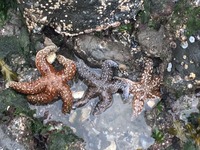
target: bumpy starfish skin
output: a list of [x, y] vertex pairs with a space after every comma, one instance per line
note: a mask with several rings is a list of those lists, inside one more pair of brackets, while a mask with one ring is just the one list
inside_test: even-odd
[[63, 102], [62, 111], [64, 113], [70, 112], [72, 105], [72, 101], [73, 99], [72, 94], [70, 88], [66, 83], [67, 81], [72, 79], [75, 74], [76, 70], [76, 66], [74, 62], [73, 61], [68, 59], [61, 55], [58, 55], [57, 58], [58, 62], [64, 66], [64, 69], [60, 71], [56, 71], [53, 66], [49, 63], [48, 63], [46, 59], [49, 53], [54, 52], [58, 48], [54, 45], [50, 45], [39, 51], [36, 56], [36, 61], [35, 59], [37, 69], [38, 69], [42, 76], [37, 79], [37, 80], [29, 82], [13, 82], [15, 81], [10, 82], [9, 86], [19, 92], [26, 94], [28, 94], [27, 98], [30, 103], [35, 104], [46, 104], [52, 102], [56, 97], [61, 96]]
[[147, 59], [145, 63], [145, 66], [143, 74], [140, 82], [135, 82], [128, 79], [122, 78], [118, 78], [121, 80], [125, 82], [129, 85], [129, 92], [133, 94], [134, 98], [132, 103], [133, 109], [133, 114], [134, 116], [138, 116], [141, 112], [143, 108], [144, 104], [144, 103], [147, 99], [151, 99], [160, 98], [160, 86], [161, 78], [158, 76], [152, 76], [153, 67], [153, 63], [151, 59]]
[[127, 99], [129, 94], [128, 86], [122, 82], [123, 81], [117, 79], [113, 79], [113, 72], [112, 67], [118, 67], [117, 63], [111, 60], [108, 60], [104, 61], [101, 68], [102, 72], [101, 74], [98, 74], [90, 69], [82, 60], [78, 59], [77, 66], [77, 70], [79, 74], [84, 80], [88, 87], [83, 97], [83, 98], [78, 101], [75, 102], [73, 106], [76, 108], [84, 105], [89, 102], [92, 98], [99, 97], [99, 101], [96, 105], [92, 113], [93, 115], [97, 115], [103, 112], [107, 109], [112, 105], [112, 94], [116, 93], [120, 88], [123, 92], [123, 96], [126, 100]]

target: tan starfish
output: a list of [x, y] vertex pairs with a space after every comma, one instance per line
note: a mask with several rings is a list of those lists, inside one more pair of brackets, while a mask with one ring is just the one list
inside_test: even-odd
[[151, 59], [147, 59], [145, 63], [144, 73], [143, 71], [142, 76], [142, 77], [140, 81], [138, 82], [132, 81], [128, 79], [115, 77], [116, 78], [123, 81], [128, 84], [129, 88], [129, 92], [134, 96], [132, 103], [133, 111], [133, 115], [136, 116], [140, 114], [143, 108], [144, 104], [144, 103], [147, 99], [151, 99], [160, 98], [160, 87], [161, 79], [158, 75], [152, 76], [153, 67], [153, 63]]
[[72, 101], [73, 99], [72, 94], [70, 88], [66, 83], [68, 81], [72, 79], [75, 74], [76, 70], [76, 66], [74, 62], [73, 61], [68, 59], [61, 55], [58, 55], [57, 58], [58, 62], [64, 66], [64, 70], [56, 71], [52, 65], [47, 61], [47, 56], [52, 52], [56, 52], [58, 48], [57, 48], [55, 44], [51, 43], [37, 53], [35, 62], [36, 64], [37, 69], [38, 69], [42, 76], [37, 79], [37, 80], [29, 82], [15, 82], [13, 81], [9, 83], [9, 86], [19, 92], [26, 94], [28, 94], [27, 98], [30, 103], [35, 104], [46, 104], [52, 102], [56, 97], [61, 96], [63, 102], [62, 111], [64, 113], [70, 112], [72, 105]]

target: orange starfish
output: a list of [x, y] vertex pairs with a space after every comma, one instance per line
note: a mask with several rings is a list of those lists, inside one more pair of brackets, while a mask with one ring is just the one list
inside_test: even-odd
[[19, 92], [26, 94], [28, 94], [27, 98], [30, 103], [35, 104], [46, 104], [52, 102], [56, 97], [61, 96], [63, 102], [62, 111], [64, 113], [69, 113], [71, 109], [72, 105], [72, 101], [73, 99], [72, 94], [70, 88], [66, 83], [68, 81], [72, 79], [75, 74], [76, 70], [76, 66], [74, 62], [73, 61], [68, 59], [61, 55], [58, 55], [57, 58], [58, 62], [64, 66], [64, 70], [56, 71], [52, 65], [47, 61], [47, 56], [52, 52], [56, 52], [58, 48], [57, 48], [55, 44], [51, 43], [37, 53], [35, 62], [36, 64], [37, 69], [38, 69], [42, 76], [37, 79], [37, 80], [29, 82], [15, 82], [13, 81], [9, 83], [9, 86]]
[[147, 59], [145, 63], [145, 66], [144, 71], [142, 75], [141, 81], [137, 82], [132, 81], [128, 79], [115, 77], [116, 78], [123, 81], [128, 84], [129, 88], [129, 92], [133, 94], [134, 98], [132, 103], [133, 111], [133, 115], [136, 116], [140, 114], [143, 108], [144, 104], [144, 102], [148, 99], [153, 99], [160, 98], [160, 87], [161, 79], [158, 75], [152, 76], [153, 67], [153, 63], [151, 59]]

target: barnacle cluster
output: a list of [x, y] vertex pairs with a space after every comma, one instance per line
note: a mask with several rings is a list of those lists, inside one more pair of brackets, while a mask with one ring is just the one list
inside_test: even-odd
[[[175, 91], [179, 91], [182, 93], [187, 93], [187, 91], [195, 89], [199, 84], [200, 73], [199, 68], [199, 61], [200, 55], [199, 50], [200, 46], [200, 42], [197, 35], [194, 36], [190, 36], [190, 38], [184, 41], [185, 45], [183, 44], [183, 40], [182, 42], [178, 40], [176, 42], [176, 47], [172, 52], [172, 60], [168, 64], [167, 70], [171, 75], [164, 79], [165, 80], [167, 84], [165, 85], [170, 85]], [[173, 74], [175, 75], [172, 76], [172, 73]]]
[[29, 30], [35, 32], [41, 31], [42, 28], [47, 25], [53, 28], [57, 32], [68, 36], [72, 36], [80, 34], [87, 33], [94, 31], [100, 31], [106, 29], [110, 27], [114, 27], [118, 26], [122, 23], [128, 23], [130, 19], [134, 19], [139, 7], [141, 6], [141, 2], [139, 0], [133, 1], [129, 0], [121, 1], [109, 1], [107, 4], [103, 1], [98, 1], [96, 0], [91, 2], [79, 0], [74, 1], [62, 0], [57, 0], [55, 1], [51, 0], [45, 1], [47, 0], [32, 1], [30, 4], [28, 0], [20, 0], [19, 2], [23, 8], [23, 15], [26, 20], [26, 23]]

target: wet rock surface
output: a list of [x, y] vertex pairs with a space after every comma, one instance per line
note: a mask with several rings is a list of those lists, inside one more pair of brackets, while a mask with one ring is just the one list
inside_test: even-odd
[[77, 38], [76, 37], [74, 44], [74, 49], [77, 55], [78, 55], [83, 59], [88, 62], [89, 62], [90, 65], [96, 66], [100, 66], [102, 62], [103, 61], [109, 59], [110, 59], [117, 62], [118, 63], [125, 64], [126, 62], [129, 67], [130, 65], [131, 64], [127, 63], [133, 59], [133, 56], [130, 55], [130, 49], [128, 46], [124, 46], [122, 43], [118, 42], [114, 42], [109, 38], [98, 38], [97, 36], [87, 35], [82, 35]]
[[16, 141], [12, 139], [6, 134], [5, 133], [3, 129], [2, 128], [1, 126], [0, 128], [0, 136], [1, 134], [0, 141], [0, 149], [9, 149], [18, 148], [22, 150], [25, 150], [25, 147], [23, 145]]
[[171, 56], [171, 50], [169, 46], [170, 41], [169, 41], [168, 37], [169, 38], [166, 34], [166, 30], [162, 25], [159, 30], [160, 31], [153, 30], [155, 29], [148, 28], [144, 30], [142, 30], [138, 33], [137, 38], [138, 36], [138, 41], [140, 42], [141, 48], [148, 56], [157, 57], [161, 58], [164, 61], [169, 60], [171, 59], [170, 54]]
[[[182, 78], [188, 78], [188, 81], [190, 77], [192, 79], [190, 80], [199, 79], [200, 77], [199, 67], [200, 61], [199, 60], [200, 55], [199, 51], [200, 47], [200, 42], [197, 37], [198, 36], [191, 36], [192, 40], [194, 37], [194, 40], [190, 41], [188, 38], [186, 41], [180, 42], [177, 41], [177, 45], [176, 49], [173, 50], [172, 67], [174, 71], [181, 75]], [[194, 77], [192, 77], [192, 74], [194, 74]]]
[[[199, 54], [198, 55], [200, 41], [197, 38], [197, 36], [193, 38], [197, 39], [194, 41], [196, 42], [190, 42], [189, 39], [183, 42], [185, 42], [188, 44], [187, 47], [182, 48], [182, 42], [177, 41], [177, 47], [174, 49], [173, 50], [172, 58], [168, 65], [171, 63], [171, 69], [168, 71], [166, 71], [165, 84], [166, 86], [172, 88], [170, 89], [172, 93], [176, 93], [180, 96], [185, 93], [187, 94], [199, 88], [199, 58], [198, 60]], [[172, 90], [173, 88], [174, 92]]]
[[[1, 103], [0, 110], [0, 130], [1, 134], [0, 139], [0, 147], [4, 149], [31, 149], [29, 150], [36, 149], [55, 149], [55, 147], [61, 149], [65, 147], [73, 149], [73, 148], [79, 150], [84, 149], [85, 145], [84, 141], [82, 139], [75, 135], [71, 128], [67, 127], [67, 126], [60, 122], [53, 121], [49, 122], [45, 122], [45, 125], [43, 122], [47, 115], [45, 114], [40, 118], [36, 118], [34, 115], [34, 110], [30, 110], [25, 98], [23, 95], [20, 95], [8, 89], [1, 92], [0, 103]], [[61, 141], [58, 144], [57, 141]], [[16, 101], [17, 99], [17, 103], [15, 103]]]
[[186, 96], [181, 96], [177, 101], [172, 104], [173, 105], [172, 108], [172, 112], [174, 115], [174, 117], [179, 117], [179, 119], [180, 119], [186, 122], [186, 123], [188, 122], [187, 118], [193, 113], [197, 113], [199, 112], [198, 108], [199, 102], [199, 98], [195, 95], [184, 95]]
[[137, 13], [140, 9], [142, 2], [138, 0], [132, 0], [118, 1], [112, 0], [106, 1], [96, 1], [98, 0], [90, 1], [88, 0], [84, 1], [80, 0], [76, 1], [44, 1], [46, 0], [35, 1], [19, 0], [22, 7], [24, 17], [25, 17], [26, 21], [29, 31], [35, 32], [39, 31], [46, 25], [50, 26], [55, 29], [55, 31], [62, 34], [71, 36], [80, 34], [87, 33], [94, 31], [100, 31], [106, 29], [110, 27], [114, 27], [118, 26], [122, 23], [128, 23], [130, 19], [134, 19]]
[[[91, 111], [93, 107], [97, 100], [89, 103], [85, 106], [76, 110], [71, 112], [70, 115], [63, 115], [60, 110], [61, 104], [59, 101], [51, 105], [45, 106], [35, 106], [31, 105], [31, 109], [37, 109], [37, 116], [43, 116], [46, 111], [48, 111], [49, 116], [46, 121], [51, 120], [56, 120], [61, 121], [69, 126], [74, 130], [76, 134], [85, 139], [86, 143], [86, 150], [101, 149], [113, 149], [117, 150], [124, 149], [128, 150], [140, 148], [146, 148], [153, 144], [154, 140], [151, 136], [151, 129], [147, 125], [142, 114], [138, 118], [131, 120], [132, 116], [131, 105], [123, 103], [119, 94], [115, 94], [113, 97], [114, 101], [112, 107], [100, 115], [96, 116], [92, 116]], [[141, 144], [141, 141], [147, 143], [145, 144]], [[79, 87], [83, 83], [79, 82]], [[56, 114], [53, 112], [57, 112]]]
[[[193, 22], [190, 24], [186, 23], [188, 17], [190, 22], [194, 16], [198, 22], [198, 17], [190, 13], [183, 18], [181, 16], [188, 12], [188, 8], [184, 13], [179, 12], [179, 21], [181, 19], [181, 25], [177, 25], [170, 29], [171, 24], [166, 21], [169, 19], [175, 23], [179, 22], [176, 17], [169, 18], [175, 8], [174, 15], [178, 12], [181, 1], [168, 1], [170, 0], [152, 2], [151, 8], [147, 9], [145, 1], [144, 8], [146, 13], [143, 19], [149, 24], [151, 24], [151, 28], [143, 24], [133, 28], [137, 31], [127, 31], [128, 26], [123, 26], [127, 30], [121, 32], [120, 29], [111, 31], [111, 37], [108, 30], [107, 35], [103, 35], [98, 36], [99, 33], [79, 35], [80, 34], [106, 29], [110, 27], [114, 27], [124, 23], [128, 23], [130, 18], [134, 18], [137, 12], [140, 8], [140, 1], [110, 1], [110, 4], [103, 1], [92, 1], [88, 8], [97, 8], [96, 14], [92, 16], [90, 10], [85, 10], [89, 1], [77, 1], [76, 5], [73, 0], [66, 4], [66, 1], [53, 1], [51, 4], [47, 3], [55, 12], [55, 16], [50, 13], [47, 18], [48, 9], [40, 13], [36, 8], [43, 9], [46, 5], [43, 0], [39, 1], [35, 3], [33, 9], [29, 7], [36, 1], [28, 1], [22, 6], [28, 8], [25, 15], [29, 31], [34, 32], [42, 31], [43, 26], [49, 26], [58, 33], [75, 37], [70, 38], [75, 42], [69, 46], [66, 41], [65, 46], [60, 44], [61, 49], [59, 53], [64, 52], [68, 56], [73, 56], [73, 51], [89, 65], [98, 69], [104, 59], [112, 59], [121, 65], [123, 73], [118, 75], [127, 77], [135, 81], [140, 80], [140, 76], [143, 71], [144, 57], [150, 57], [154, 59], [154, 67], [153, 74], [158, 72], [165, 76], [161, 87], [162, 99], [156, 107], [156, 101], [148, 101], [145, 105], [145, 110], [136, 118], [132, 118], [132, 113], [131, 102], [123, 103], [120, 94], [113, 94], [113, 103], [110, 108], [100, 115], [94, 116], [91, 113], [99, 98], [93, 99], [85, 106], [71, 111], [71, 114], [63, 115], [61, 112], [62, 103], [59, 98], [55, 103], [42, 106], [29, 105], [31, 109], [36, 109], [35, 117], [41, 117], [45, 120], [41, 124], [51, 125], [51, 129], [57, 129], [66, 125], [70, 127], [77, 135], [85, 140], [85, 146], [82, 140], [78, 141], [74, 146], [69, 145], [68, 148], [84, 149], [89, 150], [97, 149], [114, 150], [122, 149], [129, 150], [141, 148], [153, 150], [169, 148], [176, 149], [190, 148], [195, 149], [199, 149], [194, 144], [199, 145], [199, 126], [198, 122], [199, 106], [199, 49], [200, 37], [199, 32], [195, 32], [191, 38], [184, 35], [187, 31], [185, 24], [190, 27], [188, 31], [194, 30], [198, 25], [192, 27]], [[19, 75], [20, 81], [29, 81], [40, 76], [35, 68], [34, 61], [35, 52], [40, 49], [39, 45], [43, 42], [41, 37], [32, 42], [34, 48], [37, 47], [34, 51], [27, 50], [30, 57], [25, 56], [33, 63], [31, 64], [18, 53], [10, 55], [13, 50], [5, 51], [6, 47], [1, 47], [0, 58], [11, 59], [10, 65]], [[25, 116], [13, 118], [8, 125], [10, 132], [4, 132], [5, 125], [0, 127], [0, 149], [3, 148], [11, 149], [15, 148], [24, 149], [24, 145], [19, 145], [20, 142], [14, 142], [8, 133], [13, 134], [16, 140], [16, 132], [21, 131], [25, 127], [14, 128], [17, 122], [28, 126], [29, 122]], [[0, 31], [1, 36], [18, 36], [16, 49], [25, 50], [29, 44], [25, 39], [25, 44], [21, 44], [21, 37], [30, 40], [23, 32], [21, 28], [22, 24], [16, 18], [12, 18]], [[77, 78], [70, 85], [75, 99], [81, 98], [87, 87]], [[53, 139], [46, 137], [52, 130], [48, 130], [48, 133], [37, 135], [37, 142], [44, 146], [45, 144], [44, 139]], [[54, 144], [64, 142], [65, 135], [54, 135]], [[1, 80], [0, 89], [5, 92], [5, 86], [3, 76], [0, 76]], [[193, 1], [191, 5], [195, 7], [194, 12], [196, 12], [199, 2]], [[62, 133], [72, 133], [72, 130], [57, 130]], [[164, 68], [159, 70], [158, 66], [162, 61]], [[16, 105], [20, 104], [19, 99], [12, 104]], [[33, 11], [34, 17], [30, 18], [30, 11]], [[67, 7], [66, 11], [62, 12], [63, 7]], [[80, 14], [83, 8], [86, 13]], [[82, 9], [78, 10], [80, 5], [83, 5]], [[2, 114], [0, 114], [0, 121], [2, 121]], [[67, 46], [71, 47], [72, 47], [70, 52]], [[138, 4], [136, 5], [126, 5], [127, 4]], [[177, 35], [167, 35], [172, 33]], [[58, 39], [59, 42], [64, 39]], [[28, 104], [26, 101], [22, 104]], [[72, 11], [71, 15], [68, 11]]]

